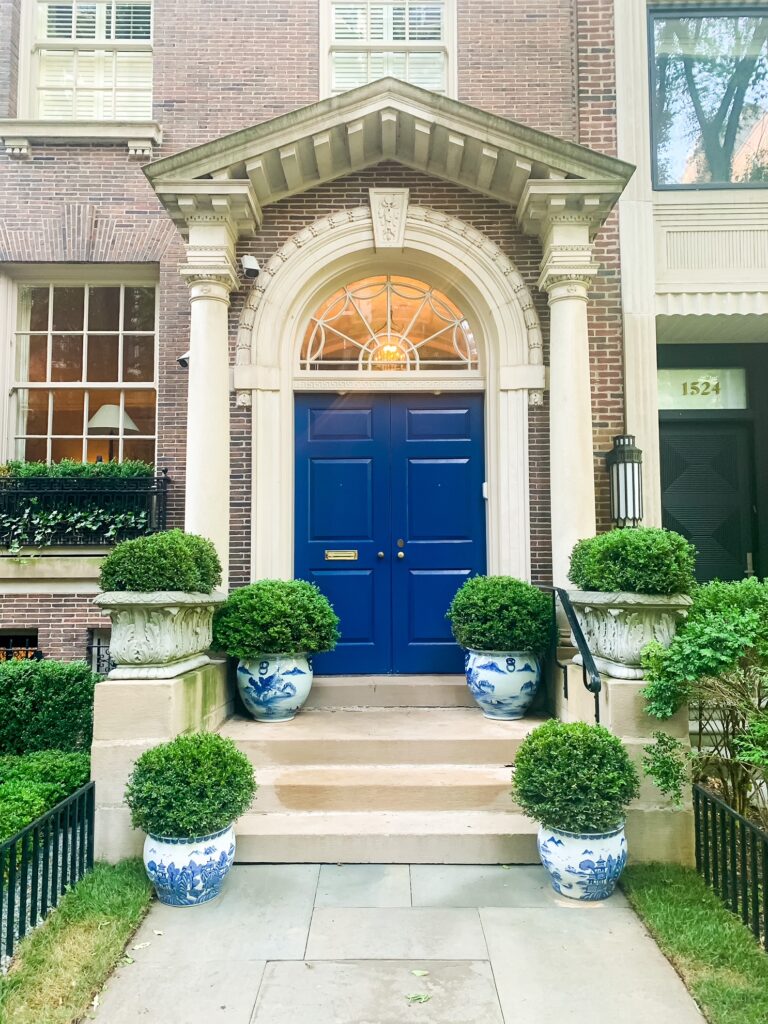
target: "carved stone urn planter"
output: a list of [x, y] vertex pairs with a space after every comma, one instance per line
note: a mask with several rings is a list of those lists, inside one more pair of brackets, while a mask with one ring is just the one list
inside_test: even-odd
[[[594, 591], [570, 591], [569, 595], [585, 638], [598, 670], [614, 678], [637, 680], [645, 677], [640, 662], [642, 650], [654, 640], [666, 647], [671, 643], [679, 623], [687, 616], [692, 600], [689, 596], [680, 594], [665, 596]], [[581, 659], [578, 654], [573, 661], [581, 665]]]
[[110, 655], [118, 667], [109, 673], [109, 678], [134, 679], [151, 678], [156, 679], [169, 678], [209, 663], [208, 653], [212, 642], [212, 621], [215, 608], [226, 600], [224, 595], [172, 591], [140, 592], [101, 592], [93, 602], [109, 614], [112, 624]]

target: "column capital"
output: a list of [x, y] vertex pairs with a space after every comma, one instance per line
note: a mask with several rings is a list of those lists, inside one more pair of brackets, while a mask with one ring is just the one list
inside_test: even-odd
[[233, 263], [229, 260], [215, 263], [188, 263], [180, 268], [179, 274], [185, 279], [190, 291], [190, 300], [205, 297], [222, 300], [228, 303], [230, 292], [238, 289], [240, 285], [239, 279]]
[[548, 293], [550, 303], [563, 298], [578, 298], [586, 300], [588, 291], [599, 269], [599, 264], [592, 260], [592, 245], [550, 245], [545, 248], [538, 285], [539, 289]]

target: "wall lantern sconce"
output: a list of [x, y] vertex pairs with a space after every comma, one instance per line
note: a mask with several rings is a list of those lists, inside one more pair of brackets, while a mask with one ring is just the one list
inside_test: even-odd
[[610, 477], [611, 507], [611, 516], [618, 527], [638, 526], [643, 517], [642, 451], [635, 445], [635, 436], [626, 434], [613, 437], [613, 449], [605, 456]]

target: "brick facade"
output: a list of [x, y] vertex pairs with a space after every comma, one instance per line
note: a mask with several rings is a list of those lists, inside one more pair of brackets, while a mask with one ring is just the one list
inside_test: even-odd
[[[84, 262], [150, 264], [159, 281], [158, 465], [168, 469], [171, 477], [169, 523], [182, 523], [187, 374], [175, 361], [189, 346], [189, 291], [177, 272], [185, 247], [135, 161], [122, 144], [34, 145], [30, 160], [0, 158], [0, 263]], [[155, 0], [154, 116], [163, 128], [163, 141], [155, 156], [165, 156], [318, 100], [319, 93], [319, 0], [251, 0], [215, 6], [204, 0]], [[514, 3], [458, 0], [458, 99], [611, 155], [616, 151], [615, 78], [612, 56], [613, 0], [520, 0]], [[294, 232], [333, 210], [365, 205], [369, 186], [386, 184], [410, 187], [412, 201], [454, 214], [489, 236], [515, 262], [534, 298], [547, 343], [547, 298], [535, 288], [541, 254], [538, 243], [518, 232], [513, 210], [483, 196], [389, 162], [266, 207], [261, 233], [245, 248], [264, 263]], [[597, 258], [604, 265], [591, 297], [590, 316], [595, 452], [607, 451], [612, 435], [623, 430], [623, 366], [617, 221], [614, 217], [598, 239]], [[84, 596], [67, 597], [0, 597], [0, 627], [12, 618], [37, 623], [42, 647], [63, 656], [82, 657], [87, 629], [102, 621]], [[233, 407], [231, 426], [232, 491], [231, 582], [237, 586], [249, 579], [251, 410]], [[531, 542], [534, 581], [550, 579], [548, 406], [530, 408], [529, 431]], [[18, 57], [19, 0], [0, 0], [0, 116], [14, 116]], [[607, 526], [607, 478], [602, 460], [595, 459], [599, 523]], [[230, 312], [232, 348], [245, 290], [233, 294]]]
[[21, 633], [38, 629], [38, 645], [46, 657], [73, 660], [86, 659], [89, 640], [89, 631], [98, 628], [109, 628], [109, 619], [93, 603], [93, 595], [74, 592], [70, 594], [24, 594], [0, 595], [0, 627], [4, 630], [16, 630]]

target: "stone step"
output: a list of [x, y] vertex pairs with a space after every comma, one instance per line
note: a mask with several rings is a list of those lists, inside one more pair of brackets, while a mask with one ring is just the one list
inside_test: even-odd
[[264, 766], [257, 770], [258, 791], [252, 807], [252, 812], [367, 811], [469, 811], [492, 810], [510, 811], [516, 809], [510, 796], [511, 773], [509, 768], [492, 765], [378, 765], [330, 765]]
[[536, 825], [518, 813], [493, 811], [455, 812], [370, 812], [336, 812], [248, 813], [238, 820], [236, 861], [240, 863], [420, 863], [451, 864], [518, 864], [537, 863]]
[[316, 676], [307, 703], [306, 708], [361, 707], [475, 707], [474, 702], [463, 675], [374, 675], [362, 676]]
[[475, 708], [367, 708], [358, 710], [346, 709], [305, 710], [290, 722], [260, 723], [240, 717], [231, 718], [220, 729], [221, 734], [234, 740], [258, 770], [264, 766], [297, 765], [399, 765], [403, 764], [506, 765], [511, 763], [521, 742], [542, 720], [533, 718], [504, 722], [487, 719]]

